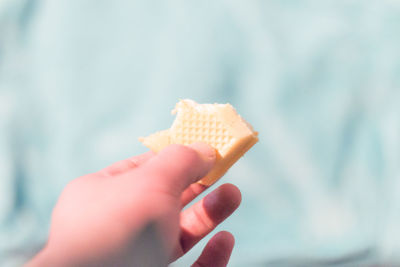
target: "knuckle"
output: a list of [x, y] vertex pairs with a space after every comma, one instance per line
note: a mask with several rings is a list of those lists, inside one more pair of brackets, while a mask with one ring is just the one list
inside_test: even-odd
[[204, 211], [203, 209], [198, 206], [193, 206], [193, 211], [192, 209], [193, 215], [194, 217], [197, 221], [202, 227], [203, 229], [207, 229], [207, 231], [209, 231], [213, 230], [216, 226], [214, 222], [209, 218], [208, 217]]
[[125, 163], [128, 168], [135, 168], [139, 166], [138, 160], [137, 160], [133, 158], [131, 159], [129, 159], [125, 160]]

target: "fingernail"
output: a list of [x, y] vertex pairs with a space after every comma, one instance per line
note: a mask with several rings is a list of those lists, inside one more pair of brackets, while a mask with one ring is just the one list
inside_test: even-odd
[[205, 143], [199, 142], [195, 142], [197, 143], [190, 144], [189, 147], [197, 151], [202, 157], [204, 159], [208, 162], [210, 163], [214, 163], [216, 159], [216, 150], [211, 146]]

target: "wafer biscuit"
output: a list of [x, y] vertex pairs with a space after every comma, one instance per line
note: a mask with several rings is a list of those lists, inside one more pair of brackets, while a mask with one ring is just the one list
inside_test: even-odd
[[177, 116], [170, 129], [164, 130], [143, 138], [138, 138], [142, 143], [153, 151], [157, 152], [171, 144], [180, 144], [187, 145], [198, 142], [203, 142], [208, 144], [217, 150], [217, 159], [215, 165], [211, 171], [203, 178], [198, 182], [208, 186], [214, 183], [242, 156], [258, 141], [258, 133], [254, 131], [251, 125], [241, 118], [230, 104], [199, 104], [191, 100], [186, 99], [177, 103], [175, 109], [171, 112]]

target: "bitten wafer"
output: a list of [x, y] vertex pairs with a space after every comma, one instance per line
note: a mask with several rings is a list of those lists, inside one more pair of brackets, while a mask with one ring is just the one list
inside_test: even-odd
[[215, 165], [211, 171], [203, 178], [198, 182], [208, 186], [214, 183], [241, 157], [258, 141], [258, 133], [254, 131], [251, 125], [241, 118], [230, 104], [199, 104], [191, 100], [180, 100], [171, 114], [176, 114], [176, 118], [170, 129], [164, 130], [143, 138], [138, 138], [142, 143], [153, 151], [157, 152], [171, 144], [180, 144], [187, 145], [198, 142], [203, 142], [208, 144], [215, 148], [217, 152], [217, 159]]

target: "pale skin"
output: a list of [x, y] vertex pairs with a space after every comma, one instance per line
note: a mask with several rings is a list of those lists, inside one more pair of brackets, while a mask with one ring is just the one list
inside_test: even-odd
[[[182, 256], [236, 210], [242, 200], [239, 189], [231, 184], [223, 184], [186, 210], [182, 209], [207, 188], [195, 182], [205, 176], [212, 167], [216, 158], [215, 150], [205, 144], [197, 143], [190, 146], [171, 145], [157, 154], [150, 152], [116, 163], [98, 172], [77, 178], [67, 185], [60, 197], [53, 211], [50, 232], [47, 244], [26, 266], [32, 267], [39, 266], [134, 266], [136, 261], [134, 251], [138, 244], [138, 237], [148, 225], [153, 225], [164, 253], [165, 266]], [[200, 256], [192, 266], [227, 266], [234, 244], [234, 238], [229, 232], [223, 231], [213, 236], [204, 248]], [[163, 254], [155, 255], [157, 250], [147, 251], [154, 257], [163, 258]]]

